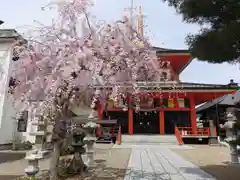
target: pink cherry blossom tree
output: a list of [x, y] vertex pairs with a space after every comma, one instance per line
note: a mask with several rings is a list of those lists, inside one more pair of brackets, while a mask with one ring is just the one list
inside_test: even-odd
[[[59, 113], [53, 115], [64, 117], [68, 110], [77, 104], [88, 105], [92, 99], [93, 92], [90, 87], [93, 85], [109, 85], [118, 88], [123, 85], [131, 85], [133, 88], [129, 88], [134, 94], [136, 82], [141, 81], [159, 81], [159, 62], [155, 54], [151, 49], [150, 44], [142, 37], [140, 37], [129, 19], [125, 16], [122, 21], [117, 21], [112, 24], [105, 24], [101, 25], [90, 23], [89, 7], [92, 5], [90, 0], [66, 0], [50, 3], [51, 7], [56, 6], [58, 11], [57, 19], [53, 22], [51, 26], [44, 26], [34, 30], [35, 35], [30, 37], [27, 44], [20, 43], [15, 45], [15, 52], [20, 56], [19, 60], [13, 63], [12, 77], [17, 81], [16, 85], [12, 91], [16, 104], [20, 107], [19, 111], [27, 109], [30, 102], [43, 101], [43, 106], [38, 106], [39, 112], [43, 113], [51, 104], [55, 109], [54, 111]], [[125, 88], [121, 88], [122, 93]], [[113, 91], [117, 93], [121, 91]]]
[[[81, 106], [83, 111], [90, 107], [95, 111], [97, 102], [105, 103], [106, 99], [106, 92], [99, 90], [110, 85], [113, 89], [113, 96], [117, 97], [121, 94], [129, 93], [133, 94], [137, 93], [137, 82], [142, 81], [159, 81], [160, 77], [159, 68], [159, 62], [155, 53], [151, 49], [149, 42], [138, 34], [129, 18], [125, 16], [123, 19], [111, 24], [100, 24], [92, 22], [89, 9], [92, 5], [91, 0], [63, 0], [54, 2], [43, 8], [44, 9], [56, 7], [58, 14], [57, 18], [53, 22], [51, 26], [44, 26], [34, 29], [33, 33], [27, 38], [28, 43], [19, 42], [14, 45], [14, 52], [21, 58], [13, 63], [12, 76], [15, 80], [15, 86], [11, 87], [10, 91], [15, 99], [14, 103], [19, 112], [28, 109], [33, 103], [37, 109], [38, 115], [57, 124], [60, 120], [64, 120], [71, 116], [71, 110], [76, 106]], [[59, 134], [57, 140], [64, 137]], [[55, 173], [53, 179], [57, 178]], [[54, 166], [56, 166], [57, 161], [56, 159]]]

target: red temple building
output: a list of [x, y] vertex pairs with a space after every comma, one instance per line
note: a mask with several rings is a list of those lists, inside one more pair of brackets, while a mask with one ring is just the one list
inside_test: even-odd
[[[140, 98], [140, 112], [135, 112], [135, 106], [129, 105], [127, 109], [124, 110], [123, 106], [120, 102], [116, 103], [110, 98], [104, 111], [101, 105], [99, 103], [98, 114], [99, 119], [117, 119], [122, 128], [122, 133], [131, 135], [136, 134], [158, 134], [162, 135], [167, 134], [174, 134], [174, 130], [175, 126], [184, 126], [192, 128], [193, 132], [197, 131], [196, 114], [195, 106], [205, 102], [227, 94], [234, 93], [237, 88], [238, 90], [238, 85], [232, 81], [228, 85], [210, 84], [204, 84], [185, 82], [181, 82], [179, 79], [181, 72], [191, 63], [192, 59], [191, 55], [188, 50], [178, 50], [166, 49], [154, 47], [153, 50], [156, 51], [156, 55], [161, 59], [162, 64], [160, 68], [164, 78], [155, 83], [138, 83], [141, 90], [139, 94]], [[156, 89], [156, 83], [157, 83], [161, 90]], [[132, 103], [130, 97], [128, 104]], [[201, 73], [200, 71], [195, 73]]]
[[[115, 102], [110, 96], [107, 103], [107, 107], [103, 108], [99, 103], [98, 110], [98, 114], [99, 120], [104, 119], [117, 119], [119, 124], [120, 124], [122, 133], [131, 135], [136, 134], [158, 134], [162, 135], [167, 134], [175, 134], [175, 127], [190, 127], [193, 134], [197, 134], [196, 110], [195, 106], [214, 99], [224, 95], [234, 93], [238, 88], [238, 84], [231, 81], [228, 85], [208, 84], [204, 84], [185, 82], [181, 82], [179, 79], [181, 72], [191, 63], [192, 59], [190, 52], [187, 50], [176, 50], [153, 47], [153, 52], [154, 50], [161, 63], [160, 69], [163, 77], [158, 82], [146, 83], [137, 83], [140, 88], [140, 93], [138, 94], [140, 101], [139, 105], [140, 111], [136, 111], [135, 105], [131, 95], [127, 95], [127, 100], [128, 108], [125, 108], [126, 104], [121, 99]], [[142, 10], [140, 5], [139, 9], [138, 20], [138, 32], [143, 38], [143, 29]], [[200, 70], [195, 73], [202, 73]]]

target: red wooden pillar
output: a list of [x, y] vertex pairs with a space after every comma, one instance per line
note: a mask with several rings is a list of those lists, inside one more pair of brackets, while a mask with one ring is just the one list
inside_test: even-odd
[[[97, 106], [97, 110], [98, 120], [102, 120], [103, 118], [103, 114], [102, 107], [101, 103], [98, 103]], [[97, 135], [98, 137], [101, 136], [102, 130], [101, 132], [101, 128], [100, 125], [97, 129]]]
[[190, 116], [192, 129], [194, 134], [197, 134], [197, 127], [196, 116], [195, 101], [193, 94], [191, 97], [190, 95]]
[[132, 101], [131, 96], [130, 95], [129, 100], [128, 104], [129, 102], [128, 116], [128, 133], [129, 135], [133, 135], [133, 116]]
[[103, 118], [103, 114], [102, 107], [101, 103], [98, 103], [97, 112], [98, 116], [98, 120], [102, 120]]
[[129, 135], [133, 135], [133, 110], [131, 109], [129, 109], [128, 114], [128, 133]]
[[159, 119], [160, 131], [160, 135], [164, 135], [165, 134], [165, 130], [164, 117], [164, 112], [165, 111], [161, 110], [159, 112]]

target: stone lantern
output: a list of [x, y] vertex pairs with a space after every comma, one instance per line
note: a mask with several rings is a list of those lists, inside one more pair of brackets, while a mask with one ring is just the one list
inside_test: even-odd
[[239, 132], [239, 128], [237, 125], [237, 110], [238, 109], [230, 107], [232, 108], [227, 108], [226, 113], [226, 123], [225, 121], [224, 125], [220, 125], [220, 127], [226, 130], [226, 136], [225, 141], [229, 144], [230, 148], [231, 163], [236, 164], [238, 164], [239, 163], [237, 147], [238, 144], [240, 139]]
[[35, 176], [39, 171], [39, 160], [43, 159], [43, 157], [41, 153], [39, 153], [37, 149], [30, 151], [25, 158], [28, 162], [28, 166], [29, 167], [25, 168], [25, 172], [28, 178], [29, 177], [35, 177]]
[[86, 169], [86, 165], [84, 163], [82, 159], [82, 154], [84, 154], [86, 152], [84, 146], [85, 144], [83, 140], [85, 136], [85, 133], [84, 133], [82, 128], [80, 127], [76, 127], [76, 126], [72, 128], [71, 145], [74, 149], [75, 154], [74, 155], [75, 159], [77, 160], [78, 168], [81, 174]]
[[87, 162], [86, 163], [88, 167], [93, 167], [94, 165], [94, 144], [96, 141], [97, 140], [95, 131], [98, 126], [97, 124], [91, 121], [89, 122], [88, 122], [84, 124], [83, 125], [84, 133], [85, 131], [86, 135], [83, 140], [86, 145]]

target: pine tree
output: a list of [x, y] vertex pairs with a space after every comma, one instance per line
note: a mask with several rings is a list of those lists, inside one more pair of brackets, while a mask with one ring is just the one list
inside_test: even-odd
[[192, 55], [200, 60], [205, 61], [212, 63], [235, 62], [239, 60], [240, 54], [240, 25], [239, 21], [240, 17], [240, 5], [239, 0], [175, 0], [163, 0], [168, 2], [170, 6], [176, 8], [177, 12], [183, 16], [183, 20], [188, 23], [196, 23], [200, 25], [204, 25], [200, 32], [198, 34], [190, 35], [186, 39], [190, 49]]

